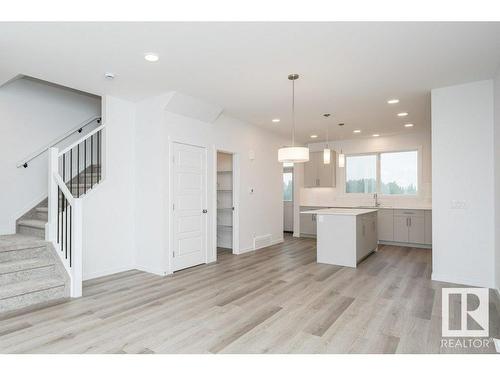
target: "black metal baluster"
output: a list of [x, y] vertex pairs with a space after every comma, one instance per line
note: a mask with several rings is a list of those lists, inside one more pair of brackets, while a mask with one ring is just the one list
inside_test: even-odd
[[83, 168], [85, 175], [84, 174], [84, 179], [85, 189], [87, 189], [87, 141], [85, 138], [84, 143], [84, 168]]
[[70, 238], [69, 255], [69, 264], [71, 268], [72, 260], [72, 208], [70, 204], [70, 206], [70, 226], [69, 230], [70, 232]]
[[67, 249], [68, 251], [67, 242], [67, 220], [68, 222], [67, 213], [67, 199], [65, 196], [65, 247], [65, 257], [67, 260]]
[[[79, 187], [80, 185], [80, 147], [78, 143], [77, 148], [77, 183]], [[78, 199], [80, 196], [80, 190], [78, 190]]]
[[64, 184], [66, 182], [65, 179], [65, 162], [66, 154], [63, 154], [63, 174], [62, 178], [63, 176], [63, 180]]
[[73, 167], [72, 156], [72, 150], [74, 149], [71, 149], [70, 152], [70, 175], [69, 179], [71, 188], [70, 192], [73, 194], [73, 189], [74, 183], [73, 177], [72, 174]]
[[58, 199], [57, 206], [57, 241], [60, 242], [60, 214], [59, 216], [60, 210], [60, 195], [61, 191], [59, 185], [58, 188], [58, 192], [57, 201]]
[[[94, 141], [93, 140], [94, 136], [93, 134], [90, 138], [91, 152], [91, 172], [93, 172], [93, 146]], [[93, 183], [93, 173], [91, 175], [91, 182], [90, 186], [92, 189]]]

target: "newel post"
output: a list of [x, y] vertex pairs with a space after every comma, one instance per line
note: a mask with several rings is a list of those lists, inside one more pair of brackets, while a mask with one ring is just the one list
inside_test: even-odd
[[83, 249], [83, 224], [82, 201], [81, 197], [73, 200], [73, 208], [72, 212], [73, 216], [73, 239], [72, 237], [73, 258], [71, 270], [72, 274], [71, 281], [72, 281], [71, 290], [71, 297], [76, 298], [82, 296], [83, 268], [83, 255], [82, 257]]
[[57, 234], [57, 225], [58, 205], [58, 187], [57, 183], [54, 178], [54, 173], [58, 172], [58, 154], [59, 152], [57, 148], [52, 147], [48, 151], [48, 229], [46, 232], [46, 240], [51, 241], [55, 243]]

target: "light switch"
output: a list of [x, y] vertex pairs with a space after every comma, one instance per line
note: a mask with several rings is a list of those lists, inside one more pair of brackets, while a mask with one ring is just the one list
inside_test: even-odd
[[451, 209], [466, 209], [466, 202], [463, 200], [452, 200], [450, 205], [451, 207]]

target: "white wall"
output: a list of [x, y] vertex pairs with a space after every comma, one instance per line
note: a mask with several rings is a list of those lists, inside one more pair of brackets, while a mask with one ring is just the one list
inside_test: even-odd
[[[171, 95], [166, 95], [143, 101], [138, 104], [136, 132], [136, 215], [137, 261], [140, 269], [162, 274], [168, 271], [169, 227], [169, 197], [168, 180], [170, 163], [169, 158], [169, 141], [177, 141], [207, 147], [208, 182], [209, 242], [210, 260], [215, 260], [215, 239], [212, 232], [215, 227], [215, 174], [216, 149], [236, 153], [236, 157], [239, 162], [239, 172], [235, 172], [236, 180], [239, 173], [239, 205], [235, 207], [239, 215], [239, 252], [253, 249], [253, 237], [271, 233], [273, 242], [282, 242], [283, 230], [282, 174], [282, 166], [277, 160], [277, 149], [286, 142], [278, 136], [225, 115], [220, 116], [213, 124], [174, 114], [163, 110]], [[251, 149], [255, 155], [255, 160], [250, 160], [249, 155]], [[256, 190], [253, 194], [248, 193], [251, 186]]]
[[494, 135], [495, 181], [495, 229], [496, 265], [496, 286], [500, 291], [500, 70], [499, 68], [494, 81]]
[[[491, 287], [495, 286], [494, 275], [494, 169], [493, 122], [493, 82], [489, 80], [432, 90], [432, 159], [433, 203], [433, 279], [476, 286]], [[452, 208], [452, 201], [464, 202], [465, 209]]]
[[[421, 156], [420, 161], [421, 167], [420, 186], [419, 193], [416, 197], [404, 196], [383, 196], [379, 198], [383, 204], [394, 205], [410, 203], [413, 205], [431, 205], [431, 136], [430, 131], [426, 131], [374, 138], [364, 138], [330, 142], [330, 147], [340, 152], [341, 148], [344, 154], [352, 154], [387, 151], [397, 151], [415, 149], [421, 150]], [[338, 162], [336, 162], [336, 188], [301, 188], [300, 193], [300, 204], [303, 206], [333, 206], [338, 205], [365, 204], [373, 203], [373, 199], [369, 196], [363, 198], [345, 194], [345, 168], [338, 168]], [[324, 148], [325, 142], [309, 144], [310, 151], [320, 151]]]
[[135, 130], [135, 104], [127, 101], [108, 96], [103, 99], [103, 122], [105, 126], [103, 164], [105, 168], [103, 181], [86, 195], [83, 202], [83, 278], [87, 279], [135, 268]]
[[0, 184], [1, 188], [0, 201], [0, 234], [15, 233], [15, 221], [26, 212], [47, 197], [47, 158], [45, 154], [32, 161], [27, 169], [16, 167], [17, 163], [34, 152], [89, 118], [100, 114], [100, 98], [71, 90], [29, 79], [21, 78], [10, 82], [0, 88]]

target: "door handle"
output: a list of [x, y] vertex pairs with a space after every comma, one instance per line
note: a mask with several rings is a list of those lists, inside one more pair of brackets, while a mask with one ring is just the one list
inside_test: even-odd
[[202, 213], [206, 213], [209, 211], [207, 209], [203, 209], [202, 212]]

